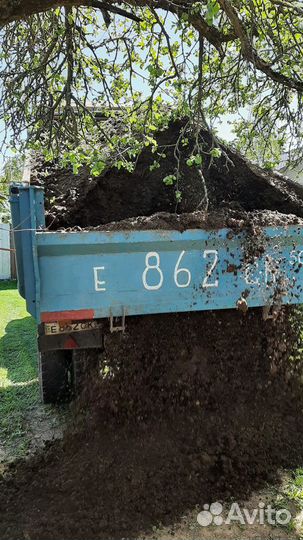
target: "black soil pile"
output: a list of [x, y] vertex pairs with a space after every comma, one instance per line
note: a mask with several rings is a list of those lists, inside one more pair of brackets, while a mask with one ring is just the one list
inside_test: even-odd
[[[134, 172], [130, 173], [124, 170], [110, 169], [98, 177], [92, 177], [84, 167], [77, 176], [65, 169], [59, 169], [55, 166], [40, 165], [32, 175], [32, 182], [45, 187], [47, 218], [47, 225], [52, 229], [71, 227], [89, 228], [140, 216], [148, 217], [158, 213], [166, 213], [165, 224], [173, 228], [175, 220], [174, 214], [187, 214], [205, 209], [205, 190], [201, 176], [196, 167], [186, 165], [193, 151], [193, 140], [189, 137], [188, 145], [180, 148], [180, 181], [178, 186], [182, 196], [181, 202], [177, 205], [175, 195], [175, 187], [165, 185], [163, 179], [168, 175], [175, 174], [177, 165], [175, 154], [175, 147], [185, 122], [172, 122], [168, 129], [156, 135], [159, 151], [166, 156], [159, 160], [159, 167], [151, 171], [150, 167], [158, 156], [148, 148], [144, 149], [138, 158]], [[205, 131], [200, 134], [200, 142], [203, 148], [203, 171], [209, 204], [209, 210], [223, 209], [221, 216], [224, 224], [229, 217], [230, 210], [239, 219], [246, 219], [246, 212], [261, 210], [279, 212], [303, 217], [303, 187], [277, 173], [264, 171], [246, 160], [237, 152], [223, 145], [220, 146], [222, 153], [220, 158], [211, 158], [210, 152], [214, 143], [209, 133]], [[266, 222], [271, 224], [270, 214]], [[253, 216], [249, 215], [247, 219], [251, 220]], [[203, 222], [207, 221], [204, 215]], [[125, 227], [129, 228], [126, 221]]]
[[[85, 390], [76, 405], [75, 426], [65, 436], [62, 442], [50, 445], [45, 451], [26, 463], [17, 464], [15, 469], [0, 485], [0, 540], [79, 540], [137, 538], [161, 523], [172, 525], [195, 506], [231, 497], [238, 500], [268, 481], [274, 481], [281, 467], [302, 466], [303, 451], [301, 363], [296, 354], [300, 339], [300, 318], [292, 308], [282, 308], [275, 319], [263, 320], [262, 310], [254, 309], [245, 314], [233, 311], [165, 315], [127, 318], [126, 334], [105, 335], [105, 351], [89, 355], [94, 367]], [[154, 158], [148, 149], [143, 150], [133, 174], [110, 169], [99, 178], [91, 178], [84, 169], [76, 178], [66, 171], [52, 169], [47, 176], [38, 173], [35, 181], [45, 185], [48, 227], [160, 228], [183, 228], [202, 226], [220, 227], [222, 223], [232, 227], [250, 227], [252, 234], [258, 237], [257, 225], [298, 223], [303, 216], [303, 189], [282, 177], [259, 170], [230, 149], [225, 149], [221, 157], [210, 163], [209, 149], [212, 143], [208, 133], [203, 135], [205, 146], [204, 175], [207, 186], [210, 213], [206, 215], [202, 204], [204, 193], [200, 175], [185, 163], [193, 148], [185, 148], [181, 161], [182, 180], [179, 187], [183, 199], [176, 211], [174, 188], [163, 184], [163, 177], [174, 172], [176, 164], [171, 145], [177, 141], [182, 124], [175, 123], [165, 132], [158, 135], [159, 144], [166, 154], [159, 169], [149, 170]]]
[[0, 539], [67, 540], [142, 538], [143, 533], [160, 524], [173, 525], [189, 509], [233, 496], [237, 501], [268, 481], [274, 481], [280, 468], [302, 465], [303, 432], [302, 427], [303, 394], [299, 381], [302, 366], [294, 356], [291, 362], [288, 355], [296, 345], [299, 333], [295, 325], [289, 326], [290, 309], [284, 309], [276, 320], [263, 321], [261, 310], [255, 310], [244, 316], [236, 312], [180, 314], [130, 318], [126, 335], [106, 335], [104, 354], [100, 356], [98, 370], [77, 405], [78, 410], [76, 431], [66, 434], [62, 443], [53, 444], [43, 453], [25, 464], [18, 465], [13, 476], [0, 484]]

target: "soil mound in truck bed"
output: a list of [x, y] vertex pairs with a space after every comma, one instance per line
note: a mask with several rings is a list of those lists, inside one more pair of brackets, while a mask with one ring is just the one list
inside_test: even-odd
[[232, 497], [237, 500], [267, 482], [275, 479], [280, 468], [301, 465], [303, 440], [302, 423], [303, 392], [299, 383], [300, 363], [294, 359], [289, 364], [289, 356], [298, 337], [297, 326], [287, 324], [292, 310], [284, 309], [276, 320], [263, 321], [261, 310], [253, 310], [245, 316], [235, 311], [166, 315], [129, 318], [126, 335], [114, 334], [106, 336], [104, 353], [100, 357], [101, 376], [94, 375], [77, 405], [78, 412], [75, 430], [67, 433], [61, 443], [54, 443], [43, 453], [25, 464], [18, 465], [12, 477], [0, 483], [0, 539], [67, 540], [142, 538], [144, 532], [161, 523], [171, 525], [196, 505], [201, 511], [203, 504]]
[[[181, 214], [204, 210], [206, 204], [204, 185], [199, 172], [195, 166], [188, 167], [187, 162], [193, 151], [193, 140], [189, 137], [188, 145], [180, 149], [180, 179], [178, 188], [182, 196], [181, 202], [176, 204], [175, 187], [165, 185], [163, 179], [167, 176], [175, 173], [177, 165], [174, 150], [185, 122], [172, 122], [167, 129], [155, 136], [160, 150], [166, 156], [159, 160], [159, 167], [150, 171], [150, 166], [154, 163], [156, 156], [146, 147], [138, 157], [135, 170], [131, 173], [124, 170], [108, 169], [100, 177], [92, 177], [84, 167], [78, 175], [73, 175], [71, 171], [44, 164], [36, 165], [36, 171], [33, 171], [31, 182], [45, 186], [47, 217], [47, 225], [52, 229], [63, 227], [94, 227], [139, 216], [151, 216], [156, 213]], [[205, 131], [201, 135], [201, 143], [203, 147], [203, 171], [209, 204], [209, 210], [225, 209], [225, 214], [229, 210], [236, 210], [238, 214], [260, 210], [277, 211], [286, 214], [294, 214], [303, 218], [303, 187], [277, 173], [265, 171], [249, 162], [234, 150], [221, 145], [221, 158], [211, 158], [210, 152], [214, 143], [210, 134]]]
[[242, 210], [234, 210], [221, 208], [215, 211], [198, 211], [180, 214], [173, 214], [165, 212], [161, 212], [148, 216], [139, 216], [111, 222], [106, 224], [93, 227], [87, 227], [83, 228], [78, 226], [63, 228], [59, 228], [58, 231], [85, 231], [89, 230], [106, 231], [159, 230], [176, 230], [182, 232], [188, 229], [197, 229], [212, 230], [226, 227], [232, 229], [236, 232], [240, 232], [244, 229], [252, 235], [258, 234], [261, 227], [272, 226], [270, 227], [279, 226], [297, 225], [302, 228], [303, 223], [303, 219], [293, 214], [283, 214], [279, 212], [269, 211], [262, 211], [246, 212]]

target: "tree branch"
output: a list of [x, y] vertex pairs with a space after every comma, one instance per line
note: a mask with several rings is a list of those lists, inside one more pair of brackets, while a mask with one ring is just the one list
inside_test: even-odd
[[108, 2], [106, 2], [98, 0], [83, 0], [81, 3], [82, 6], [86, 6], [95, 8], [99, 9], [103, 12], [104, 11], [113, 13], [137, 22], [141, 22], [143, 20], [134, 14], [123, 9], [113, 5]]
[[283, 7], [288, 10], [290, 10], [294, 12], [300, 14], [298, 15], [303, 15], [303, 7], [300, 6], [298, 2], [294, 2], [292, 3], [288, 1], [280, 0], [271, 0], [271, 3]]
[[[104, 9], [135, 21], [139, 23], [141, 19], [135, 15], [125, 10], [114, 5], [114, 1], [109, 2], [98, 0], [17, 0], [9, 2], [5, 0], [0, 0], [0, 27], [3, 27], [11, 22], [19, 20], [38, 13], [45, 12], [58, 7], [66, 7], [68, 8], [85, 6], [94, 7], [101, 10]], [[148, 0], [146, 0], [145, 5], [149, 4]]]
[[201, 15], [197, 14], [189, 16], [189, 21], [198, 32], [222, 54], [222, 44], [235, 40], [238, 36], [234, 33], [223, 34], [223, 33], [213, 26], [208, 25]]
[[254, 65], [257, 69], [261, 71], [274, 81], [284, 85], [284, 86], [298, 91], [299, 92], [303, 92], [303, 82], [286, 76], [272, 68], [270, 64], [259, 57], [253, 45], [250, 41], [247, 31], [238, 14], [237, 10], [229, 0], [218, 0], [219, 4], [226, 14], [230, 21], [241, 44], [242, 53], [245, 59]]

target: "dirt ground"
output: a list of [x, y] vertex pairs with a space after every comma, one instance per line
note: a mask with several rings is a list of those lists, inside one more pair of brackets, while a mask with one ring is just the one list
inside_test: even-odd
[[[69, 540], [140, 538], [200, 537], [207, 538], [231, 537], [225, 528], [198, 529], [195, 515], [206, 505], [218, 501], [228, 506], [232, 501], [243, 501], [278, 480], [282, 469], [302, 467], [303, 445], [302, 419], [303, 407], [301, 347], [301, 313], [291, 308], [283, 308], [275, 319], [264, 321], [261, 309], [250, 310], [247, 314], [235, 310], [136, 317], [127, 318], [127, 333], [105, 336], [105, 352], [91, 356], [93, 368], [85, 389], [73, 409], [73, 422], [66, 431], [62, 440], [51, 443], [27, 462], [18, 464], [7, 472], [0, 484], [0, 538], [4, 540], [30, 539], [35, 540]], [[65, 171], [52, 170], [43, 180], [46, 189], [48, 226], [53, 229], [60, 227], [118, 227], [108, 222], [123, 220], [122, 227], [154, 222], [157, 228], [161, 219], [175, 228], [209, 222], [210, 216], [200, 204], [204, 194], [200, 175], [185, 165], [192, 148], [184, 151], [182, 162], [182, 201], [176, 209], [175, 190], [163, 183], [163, 175], [173, 173], [175, 162], [169, 150], [181, 127], [175, 124], [158, 138], [167, 155], [158, 171], [149, 171], [153, 158], [149, 150], [143, 151], [133, 174], [110, 170], [95, 180], [84, 171], [75, 179]], [[205, 152], [204, 172], [211, 210], [217, 218], [217, 227], [233, 218], [229, 225], [249, 227], [252, 237], [258, 238], [260, 232], [255, 225], [298, 223], [303, 216], [303, 189], [276, 174], [261, 171], [227, 148], [217, 163], [211, 163], [207, 151], [211, 142], [205, 133]], [[237, 539], [279, 534], [285, 537], [294, 534], [292, 530], [270, 532], [266, 528], [231, 530]]]
[[218, 314], [168, 315], [129, 319], [127, 335], [110, 335], [105, 341], [105, 353], [101, 355], [98, 370], [101, 376], [92, 373], [90, 383], [76, 406], [75, 424], [60, 442], [53, 443], [41, 454], [16, 468], [0, 485], [0, 502], [1, 510], [0, 537], [4, 539], [30, 538], [39, 540], [61, 538], [68, 540], [138, 538], [160, 527], [163, 533], [177, 523], [193, 509], [215, 501], [243, 500], [269, 482], [277, 482], [281, 469], [301, 466], [303, 441], [302, 424], [303, 396], [301, 384], [301, 361], [296, 357], [289, 363], [289, 349], [297, 342], [298, 334], [287, 324], [292, 310], [282, 312], [278, 320], [263, 322], [261, 310], [254, 310], [245, 316], [233, 310]]
[[[286, 506], [294, 517], [289, 527], [281, 526], [272, 526], [267, 523], [261, 524], [260, 523], [246, 524], [237, 523], [223, 524], [219, 526], [213, 523], [209, 526], [200, 526], [197, 520], [197, 515], [201, 508], [197, 507], [193, 512], [188, 513], [182, 517], [180, 522], [171, 527], [156, 528], [152, 533], [144, 537], [147, 540], [170, 540], [174, 539], [191, 540], [245, 540], [249, 539], [258, 540], [262, 539], [273, 540], [284, 540], [298, 538], [300, 537], [302, 528], [302, 517], [297, 507], [289, 502]], [[282, 478], [276, 489], [267, 488], [253, 493], [248, 500], [243, 501], [239, 506], [241, 513], [243, 508], [247, 509], [251, 514], [255, 509], [258, 509], [260, 504], [268, 504], [275, 505], [281, 496], [281, 490], [283, 490], [283, 481]], [[228, 512], [231, 505], [226, 504], [227, 508], [223, 510], [222, 515], [225, 522], [228, 517]]]

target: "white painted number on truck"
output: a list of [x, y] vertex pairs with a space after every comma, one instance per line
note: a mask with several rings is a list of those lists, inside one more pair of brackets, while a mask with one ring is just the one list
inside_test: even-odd
[[290, 265], [293, 266], [298, 264], [301, 265], [303, 264], [303, 250], [298, 251], [296, 250], [292, 250], [290, 253]]
[[[163, 283], [163, 273], [160, 267], [160, 255], [156, 252], [149, 252], [145, 258], [145, 262], [146, 266], [142, 276], [143, 286], [144, 284], [145, 289], [150, 290], [156, 290], [160, 289]], [[148, 283], [148, 277], [149, 273], [156, 274], [158, 275], [158, 283], [152, 285]]]
[[[163, 262], [161, 256], [165, 260], [166, 253], [159, 254], [155, 251], [148, 252], [145, 256], [145, 266], [140, 272], [142, 283], [144, 287], [147, 291], [155, 291], [160, 290], [166, 280], [173, 283], [178, 288], [189, 288], [193, 280], [193, 270], [197, 271], [197, 262], [195, 257], [195, 267], [190, 270], [186, 261], [194, 254], [184, 250], [176, 255], [177, 260], [169, 276], [163, 269]], [[288, 257], [276, 260], [270, 256], [266, 257], [265, 261], [255, 261], [251, 263], [245, 264], [242, 270], [242, 276], [246, 284], [253, 287], [270, 286], [277, 282], [277, 278], [279, 275], [279, 268], [282, 262], [288, 260], [290, 267], [303, 267], [303, 250], [291, 250]], [[201, 254], [204, 261], [203, 265], [204, 269], [197, 284], [204, 288], [219, 288], [219, 283], [218, 267], [219, 261], [219, 255], [217, 250], [213, 249], [205, 249]], [[95, 291], [104, 293], [107, 289], [107, 281], [105, 281], [105, 266], [93, 267], [94, 285]]]
[[106, 291], [106, 287], [105, 286], [106, 282], [105, 281], [100, 279], [101, 275], [101, 271], [102, 273], [105, 269], [104, 265], [99, 267], [95, 267], [93, 268], [94, 272], [94, 279], [95, 287], [95, 291], [100, 292], [102, 292]]
[[[157, 252], [149, 252], [145, 258], [145, 268], [141, 279], [146, 290], [158, 290], [163, 286], [164, 276], [160, 266], [161, 263], [160, 256]], [[206, 269], [206, 274], [202, 283], [203, 288], [214, 287], [218, 287], [219, 283], [219, 279], [214, 279], [214, 273], [218, 263], [218, 252], [215, 250], [205, 250], [203, 253], [203, 258], [209, 260]], [[174, 283], [179, 288], [188, 288], [191, 282], [191, 273], [189, 269], [180, 265], [182, 260], [186, 253], [185, 251], [182, 251], [177, 260], [174, 270]], [[158, 276], [158, 281], [154, 283], [157, 274]]]
[[191, 272], [186, 268], [180, 268], [179, 266], [183, 257], [186, 251], [182, 251], [177, 261], [174, 271], [174, 281], [177, 287], [181, 288], [185, 288], [188, 287], [191, 281]]
[[[160, 254], [157, 252], [148, 252], [145, 257], [145, 267], [142, 276], [142, 282], [145, 289], [151, 291], [155, 291], [161, 289], [164, 281], [164, 275], [161, 266]], [[219, 259], [217, 250], [205, 250], [203, 253], [203, 257], [206, 261], [205, 275], [202, 281], [202, 288], [219, 287], [219, 281], [215, 274]], [[179, 256], [175, 265], [173, 275], [174, 285], [179, 288], [186, 288], [190, 286], [192, 279], [191, 271], [184, 265], [183, 260], [186, 256], [186, 252], [182, 251]], [[100, 292], [106, 292], [106, 282], [103, 275], [105, 270], [105, 266], [93, 267], [94, 277], [94, 283], [95, 291]]]
[[203, 281], [203, 287], [207, 288], [210, 287], [218, 287], [219, 283], [219, 279], [215, 279], [215, 281], [212, 281], [213, 276], [218, 262], [218, 252], [215, 250], [205, 250], [203, 254], [203, 258], [209, 260], [209, 264], [208, 266], [207, 273]]

